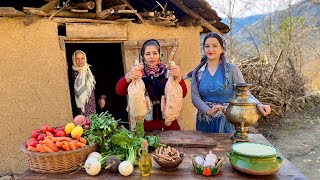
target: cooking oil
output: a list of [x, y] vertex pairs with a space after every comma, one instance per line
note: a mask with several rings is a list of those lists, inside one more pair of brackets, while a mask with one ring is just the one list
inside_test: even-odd
[[142, 176], [150, 176], [152, 167], [152, 160], [149, 154], [148, 153], [148, 144], [147, 140], [143, 140], [141, 146], [141, 155], [138, 162], [138, 165]]

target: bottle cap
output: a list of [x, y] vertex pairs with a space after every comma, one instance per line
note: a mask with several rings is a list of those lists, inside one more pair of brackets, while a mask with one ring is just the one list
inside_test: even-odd
[[148, 141], [147, 140], [143, 140], [142, 143], [143, 148], [144, 147], [148, 147]]

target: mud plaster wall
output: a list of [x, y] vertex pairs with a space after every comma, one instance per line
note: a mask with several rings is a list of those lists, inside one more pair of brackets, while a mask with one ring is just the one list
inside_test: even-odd
[[[175, 59], [180, 59], [180, 66], [182, 75], [185, 77], [189, 71], [193, 70], [200, 61], [200, 31], [203, 29], [200, 27], [184, 27], [172, 28], [157, 26], [136, 24], [130, 23], [128, 27], [128, 40], [144, 40], [152, 38], [157, 39], [166, 39], [175, 38], [179, 39], [179, 46], [177, 50], [175, 55]], [[188, 89], [188, 93], [183, 102], [183, 108], [179, 119], [179, 123], [180, 127], [184, 130], [195, 130], [195, 116], [196, 110], [193, 105], [191, 99], [191, 80], [185, 80]]]
[[40, 20], [28, 26], [23, 25], [23, 19], [17, 18], [0, 18], [0, 79], [0, 95], [1, 99], [0, 108], [1, 113], [0, 120], [1, 125], [0, 128], [1, 135], [0, 148], [0, 175], [21, 173], [27, 169], [27, 157], [20, 149], [21, 143], [27, 139], [34, 128], [39, 128], [47, 122], [57, 125], [66, 124], [72, 117], [66, 67], [65, 54], [60, 50], [58, 38], [57, 24], [46, 20]]

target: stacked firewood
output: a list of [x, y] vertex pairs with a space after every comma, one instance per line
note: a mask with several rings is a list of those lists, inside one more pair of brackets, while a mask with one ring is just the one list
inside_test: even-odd
[[[303, 109], [306, 105], [306, 103], [313, 104], [319, 104], [320, 102], [319, 98], [315, 95], [307, 94], [304, 89], [304, 83], [299, 75], [288, 66], [284, 63], [275, 63], [271, 64], [268, 59], [255, 58], [248, 61], [244, 61], [236, 63], [240, 69], [243, 74], [246, 81], [247, 82], [252, 84], [250, 91], [255, 97], [259, 99], [262, 103], [271, 105], [272, 110], [272, 114], [278, 116], [284, 116], [286, 113]], [[276, 62], [280, 61], [278, 59]]]
[[24, 23], [25, 25], [29, 25], [41, 17], [46, 17], [51, 20], [54, 20], [61, 23], [78, 22], [86, 22], [109, 23], [119, 23], [127, 21], [132, 21], [136, 20], [144, 23], [148, 23], [156, 25], [165, 26], [175, 26], [178, 20], [174, 14], [174, 11], [167, 10], [167, 4], [163, 5], [156, 1], [158, 5], [150, 11], [139, 12], [126, 0], [109, 1], [101, 0], [49, 0], [46, 4], [39, 8], [31, 7], [24, 7], [22, 12], [18, 11], [11, 7], [0, 7], [0, 16], [16, 17], [17, 16], [26, 16]]
[[174, 14], [174, 11], [167, 10], [167, 2], [166, 4], [162, 6], [158, 1], [158, 6], [153, 9], [160, 7], [161, 9], [161, 11], [153, 10], [155, 11], [144, 12], [138, 13], [147, 20], [145, 21], [151, 24], [167, 26], [174, 26], [178, 20]]

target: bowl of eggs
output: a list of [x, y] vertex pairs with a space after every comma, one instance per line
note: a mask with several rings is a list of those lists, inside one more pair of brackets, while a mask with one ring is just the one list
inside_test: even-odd
[[192, 155], [192, 161], [194, 169], [197, 173], [206, 176], [211, 176], [217, 174], [219, 174], [221, 170], [223, 161], [225, 159], [222, 157], [218, 157], [210, 151], [208, 154], [204, 155]]

